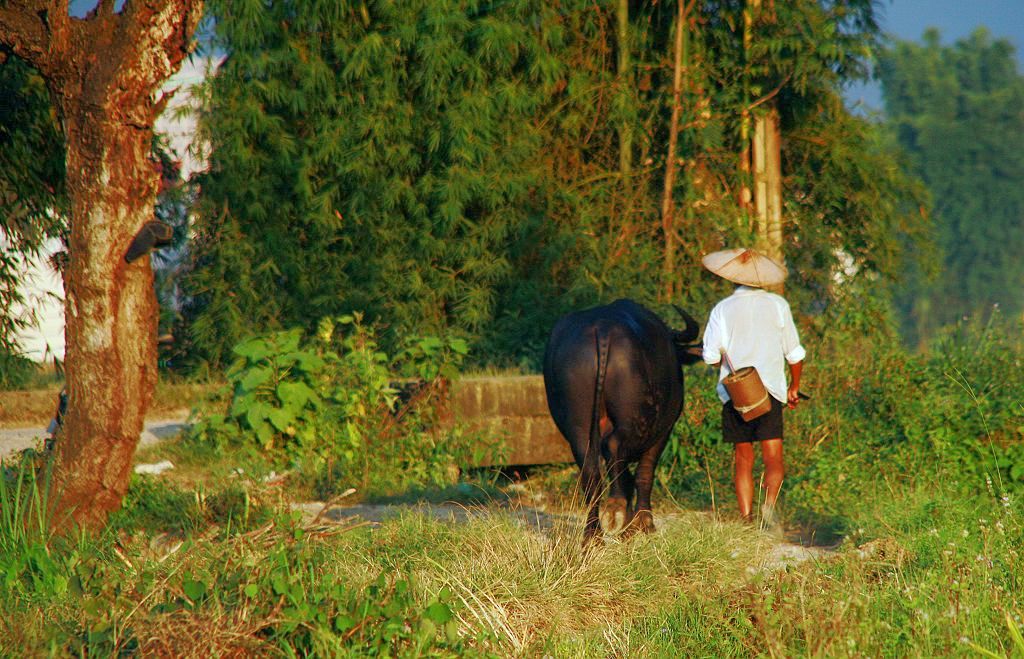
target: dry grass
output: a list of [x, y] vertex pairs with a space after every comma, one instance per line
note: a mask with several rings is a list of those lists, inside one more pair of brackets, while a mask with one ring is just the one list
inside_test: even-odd
[[[405, 564], [428, 593], [449, 587], [460, 602], [460, 623], [466, 634], [488, 631], [501, 655], [532, 655], [550, 638], [583, 635], [597, 629], [616, 629], [616, 623], [650, 610], [668, 606], [680, 595], [726, 591], [749, 579], [748, 566], [766, 556], [771, 545], [763, 535], [737, 525], [720, 523], [703, 514], [676, 510], [659, 516], [660, 531], [650, 536], [635, 537], [625, 543], [609, 538], [603, 546], [582, 550], [582, 518], [556, 517], [547, 528], [523, 522], [498, 510], [485, 510], [458, 527], [457, 542], [443, 541], [424, 546], [422, 554], [409, 557]], [[405, 536], [430, 538], [432, 520], [410, 515], [389, 528], [376, 531], [380, 534], [400, 533]]]
[[250, 618], [245, 610], [236, 609], [230, 612], [207, 615], [181, 611], [153, 616], [148, 622], [145, 636], [139, 640], [141, 656], [188, 658], [272, 656], [284, 655], [282, 650], [259, 638], [258, 633], [266, 620]]
[[[60, 389], [60, 383], [40, 389], [17, 391], [0, 391], [0, 428], [39, 426], [45, 427], [54, 414]], [[152, 404], [148, 412], [149, 418], [161, 418], [183, 416], [199, 401], [217, 388], [219, 384], [171, 383], [159, 382], [157, 386]]]
[[56, 385], [48, 389], [24, 391], [0, 391], [0, 427], [45, 426], [53, 415], [56, 408], [57, 397], [60, 387]]

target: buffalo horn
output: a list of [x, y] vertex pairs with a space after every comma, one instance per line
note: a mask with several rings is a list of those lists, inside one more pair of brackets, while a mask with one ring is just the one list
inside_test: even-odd
[[681, 343], [688, 343], [696, 339], [699, 333], [699, 325], [696, 320], [678, 305], [672, 304], [677, 312], [685, 321], [685, 329], [682, 331], [674, 331], [677, 341]]

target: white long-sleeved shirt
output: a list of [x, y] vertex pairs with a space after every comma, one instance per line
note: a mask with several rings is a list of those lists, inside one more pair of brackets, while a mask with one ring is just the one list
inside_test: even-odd
[[789, 305], [783, 297], [761, 289], [739, 286], [734, 293], [717, 304], [712, 310], [705, 329], [703, 343], [703, 360], [712, 365], [722, 361], [717, 391], [723, 403], [730, 399], [722, 381], [731, 371], [728, 363], [723, 357], [724, 350], [734, 369], [750, 366], [755, 367], [768, 392], [780, 402], [787, 402], [787, 385], [784, 361], [793, 364], [803, 361], [807, 353], [800, 343]]

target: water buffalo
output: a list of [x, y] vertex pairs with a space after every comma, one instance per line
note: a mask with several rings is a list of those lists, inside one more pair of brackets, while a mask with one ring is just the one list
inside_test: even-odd
[[[544, 360], [544, 380], [549, 410], [558, 429], [567, 440], [580, 470], [580, 488], [589, 508], [585, 531], [585, 543], [595, 539], [601, 526], [608, 532], [654, 531], [650, 500], [656, 464], [684, 404], [682, 365], [700, 361], [699, 351], [686, 344], [696, 339], [700, 328], [694, 319], [677, 307], [687, 324], [683, 332], [672, 330], [655, 314], [634, 301], [622, 299], [608, 305], [566, 314], [555, 326], [548, 342]], [[598, 514], [601, 492], [600, 460], [603, 456], [610, 483], [608, 497], [599, 520]], [[628, 464], [637, 462], [635, 477]]]

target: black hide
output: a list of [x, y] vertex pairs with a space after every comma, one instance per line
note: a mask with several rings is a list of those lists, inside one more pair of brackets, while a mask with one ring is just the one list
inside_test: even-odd
[[[593, 539], [602, 525], [606, 532], [654, 530], [650, 501], [655, 465], [682, 410], [684, 394], [682, 366], [701, 359], [687, 343], [696, 339], [699, 329], [696, 321], [680, 309], [687, 326], [683, 332], [672, 331], [655, 313], [630, 300], [619, 300], [611, 304], [569, 314], [555, 324], [544, 357], [544, 379], [548, 405], [555, 424], [569, 443], [580, 470], [580, 487], [589, 509], [584, 538]], [[598, 512], [602, 486], [600, 461], [603, 457], [608, 477], [608, 497], [599, 521]], [[630, 470], [631, 463], [637, 463], [635, 475]]]

